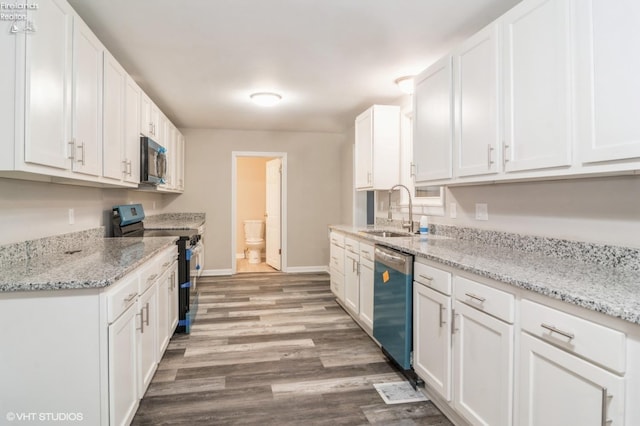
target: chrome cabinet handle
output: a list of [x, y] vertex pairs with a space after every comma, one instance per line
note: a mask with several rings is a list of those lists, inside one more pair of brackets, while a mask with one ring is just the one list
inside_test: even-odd
[[75, 139], [71, 139], [67, 144], [68, 144], [68, 157], [66, 158], [73, 160], [75, 159]]
[[416, 164], [413, 162], [411, 162], [410, 165], [410, 177], [415, 177]]
[[149, 282], [155, 280], [157, 278], [158, 274], [157, 273], [152, 275], [147, 278], [147, 282]]
[[137, 294], [135, 291], [134, 293], [130, 293], [124, 300], [126, 304], [127, 303], [133, 300], [137, 295]]
[[431, 282], [432, 280], [433, 282], [433, 277], [428, 276], [421, 274], [419, 274], [419, 277]]
[[608, 395], [608, 391], [607, 388], [602, 388], [602, 396], [601, 419], [601, 424], [602, 426], [606, 426], [611, 423], [612, 423], [612, 419], [608, 419], [607, 412], [608, 400], [613, 397], [610, 395]]
[[76, 148], [81, 150], [82, 155], [81, 159], [77, 159], [76, 161], [80, 163], [84, 166], [85, 164], [85, 144], [84, 142], [76, 146]]
[[509, 160], [507, 155], [507, 151], [510, 147], [510, 145], [505, 143], [503, 143], [503, 165], [507, 165], [506, 164]]
[[140, 316], [140, 328], [136, 328], [142, 332], [140, 333], [144, 333], [144, 319], [143, 312], [144, 308], [142, 309], [141, 309], [139, 313], [135, 315], [139, 316], [138, 315]]
[[132, 162], [133, 161], [129, 160], [127, 162], [127, 172], [128, 176], [132, 176]]
[[484, 297], [478, 296], [472, 293], [465, 293], [465, 295], [469, 297], [482, 303], [486, 301], [486, 300]]
[[165, 262], [162, 266], [162, 268], [166, 268], [171, 262], [167, 261], [169, 262]]
[[553, 333], [559, 334], [571, 340], [575, 338], [575, 336], [573, 333], [564, 331], [557, 328], [553, 325], [542, 323], [541, 322], [540, 326], [545, 329], [549, 330], [552, 334]]
[[439, 307], [439, 327], [444, 327], [442, 326], [447, 323], [443, 319], [443, 310], [447, 310], [446, 309], [440, 302]]
[[494, 149], [491, 144], [488, 144], [487, 148], [488, 162], [488, 169], [491, 169], [492, 164], [494, 164], [494, 162], [492, 159], [492, 152]]

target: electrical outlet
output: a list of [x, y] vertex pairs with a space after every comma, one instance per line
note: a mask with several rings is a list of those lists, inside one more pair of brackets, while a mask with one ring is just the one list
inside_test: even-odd
[[457, 218], [457, 204], [453, 202], [451, 202], [449, 206], [449, 214], [450, 218]]
[[69, 208], [68, 211], [68, 217], [69, 225], [74, 225], [75, 223], [75, 215], [74, 210], [73, 208]]
[[488, 205], [485, 203], [476, 203], [475, 205], [476, 215], [475, 213], [476, 220], [480, 220], [487, 221], [488, 219]]

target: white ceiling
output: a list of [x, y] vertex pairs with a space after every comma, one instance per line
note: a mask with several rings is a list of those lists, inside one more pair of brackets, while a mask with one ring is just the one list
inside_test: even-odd
[[[461, 41], [498, 17], [521, 0], [169, 0], [68, 0], [74, 8], [143, 89], [178, 127], [333, 132], [343, 132], [351, 126], [356, 115], [372, 104], [391, 102], [402, 96], [393, 81], [398, 77], [419, 72]], [[250, 103], [249, 94], [257, 91], [276, 91], [283, 96], [282, 102], [275, 108], [259, 108]]]

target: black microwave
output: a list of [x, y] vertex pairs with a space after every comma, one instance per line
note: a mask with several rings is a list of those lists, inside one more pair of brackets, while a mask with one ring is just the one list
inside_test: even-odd
[[165, 183], [167, 168], [166, 148], [163, 147], [151, 139], [143, 136], [141, 139], [141, 165], [140, 169], [141, 173], [140, 179], [141, 183], [151, 184], [156, 185]]

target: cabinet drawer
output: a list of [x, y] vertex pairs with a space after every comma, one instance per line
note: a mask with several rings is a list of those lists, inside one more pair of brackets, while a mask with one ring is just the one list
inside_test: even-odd
[[177, 246], [173, 246], [158, 255], [158, 272], [161, 274], [165, 272], [173, 263], [178, 257]]
[[330, 268], [333, 269], [341, 274], [344, 274], [344, 255], [345, 249], [332, 244], [330, 252]]
[[126, 311], [128, 307], [136, 303], [136, 301], [138, 294], [138, 276], [135, 272], [127, 276], [114, 285], [114, 287], [107, 295], [107, 319], [109, 324], [113, 323], [120, 315]]
[[346, 237], [342, 234], [333, 231], [331, 232], [330, 233], [330, 244], [333, 244], [338, 246], [344, 248], [345, 238]]
[[160, 277], [161, 273], [160, 269], [161, 263], [161, 259], [156, 256], [150, 260], [144, 265], [140, 267], [140, 272], [139, 293], [142, 294]]
[[414, 264], [414, 280], [446, 295], [451, 295], [452, 280], [451, 279], [451, 273], [422, 263], [417, 260]]
[[514, 312], [515, 300], [514, 295], [465, 278], [456, 276], [454, 279], [454, 288], [455, 298], [461, 302], [487, 313], [509, 323], [514, 323]]
[[344, 249], [353, 253], [359, 254], [360, 250], [360, 245], [359, 241], [351, 238], [345, 237], [344, 242]]
[[361, 242], [360, 245], [360, 257], [362, 262], [364, 259], [368, 260], [372, 262], [374, 261], [374, 247], [373, 245]]
[[600, 325], [561, 311], [524, 299], [521, 303], [521, 328], [533, 335], [573, 353], [583, 357], [619, 373], [624, 373], [626, 362], [626, 337], [624, 333]]

